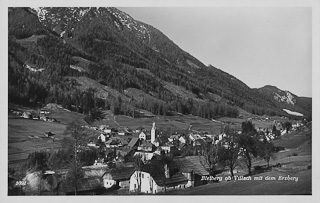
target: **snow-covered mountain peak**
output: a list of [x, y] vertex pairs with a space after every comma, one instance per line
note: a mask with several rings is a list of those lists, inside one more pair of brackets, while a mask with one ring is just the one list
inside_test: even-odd
[[75, 27], [77, 23], [81, 21], [87, 14], [89, 20], [101, 17], [103, 20], [110, 19], [118, 31], [123, 29], [127, 29], [130, 31], [134, 32], [134, 35], [145, 43], [151, 43], [151, 32], [146, 25], [140, 22], [135, 20], [129, 15], [121, 11], [116, 8], [110, 7], [34, 7], [30, 9], [32, 9], [36, 12], [39, 20], [42, 24], [60, 34], [68, 29], [72, 31]]

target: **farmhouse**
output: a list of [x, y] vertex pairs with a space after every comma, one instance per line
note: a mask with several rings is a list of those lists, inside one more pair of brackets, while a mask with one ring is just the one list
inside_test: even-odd
[[50, 137], [54, 135], [51, 131], [47, 131], [49, 132], [45, 132], [44, 134], [46, 137]]
[[168, 138], [162, 137], [157, 137], [154, 142], [155, 143], [153, 143], [156, 147], [161, 146], [168, 142]]
[[143, 132], [142, 131], [139, 135], [139, 139], [144, 140], [148, 139], [147, 138], [146, 134]]
[[[105, 192], [104, 186], [103, 188], [102, 178], [95, 177], [93, 178], [86, 178], [79, 180], [78, 186], [77, 189], [77, 195], [90, 195], [101, 194], [104, 190]], [[62, 183], [63, 191], [64, 191], [66, 195], [74, 195], [75, 193], [75, 188], [73, 183], [67, 181], [63, 181]]]
[[129, 189], [130, 193], [140, 192], [143, 193], [155, 194], [167, 190], [182, 189], [187, 187], [188, 180], [178, 169], [172, 168], [167, 164], [163, 166], [160, 161], [155, 161], [153, 164], [145, 165], [139, 170], [135, 170], [133, 174], [131, 175], [130, 180], [130, 185]]
[[150, 152], [154, 151], [154, 145], [153, 145], [150, 143], [146, 141], [142, 141], [140, 145], [138, 146], [138, 150], [141, 151], [146, 151]]
[[102, 177], [103, 179], [103, 184], [105, 188], [118, 187], [125, 188], [129, 189], [130, 183], [130, 178], [134, 171], [134, 167], [126, 167], [122, 168], [114, 169], [110, 171], [104, 173]]
[[132, 147], [124, 146], [126, 147], [121, 147], [116, 149], [116, 153], [117, 155], [121, 155], [123, 157], [129, 154], [136, 149], [136, 147], [130, 148]]
[[106, 135], [102, 133], [98, 136], [98, 139], [102, 140], [100, 141], [102, 142], [106, 142]]
[[175, 147], [173, 144], [167, 143], [166, 144], [159, 147], [166, 153], [170, 153]]
[[188, 157], [174, 159], [174, 163], [176, 167], [177, 168], [181, 171], [184, 176], [188, 179], [188, 183], [185, 186], [190, 187], [202, 185], [208, 183], [205, 181], [201, 180], [203, 175], [204, 176], [208, 176], [209, 172], [206, 170], [205, 165], [203, 162], [203, 157], [195, 156], [186, 156]]
[[189, 134], [189, 139], [193, 142], [199, 139], [201, 139], [200, 135], [196, 134]]
[[41, 114], [47, 115], [45, 114], [50, 114], [50, 112], [44, 109], [41, 109], [40, 111], [40, 115]]
[[186, 143], [186, 138], [182, 136], [179, 138], [179, 141], [184, 144]]
[[26, 119], [32, 118], [32, 114], [29, 112], [23, 112], [21, 117], [23, 118], [27, 118]]
[[109, 139], [109, 140], [105, 142], [106, 148], [117, 148], [119, 144], [119, 142], [118, 141], [113, 139]]

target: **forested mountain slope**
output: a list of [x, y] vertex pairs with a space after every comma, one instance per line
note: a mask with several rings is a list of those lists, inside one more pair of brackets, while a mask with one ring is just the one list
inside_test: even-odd
[[[74, 8], [9, 8], [8, 12], [9, 18], [9, 102], [18, 103], [25, 105], [41, 106], [49, 102], [59, 103], [66, 108], [87, 114], [98, 109], [111, 109], [114, 113], [132, 115], [136, 109], [145, 109], [155, 114], [165, 115], [169, 112], [174, 111], [186, 114], [192, 114], [207, 118], [219, 116], [228, 116], [235, 117], [239, 114], [236, 106], [255, 114], [286, 115], [279, 102], [263, 91], [256, 89], [251, 89], [245, 84], [233, 76], [213, 66], [206, 66], [198, 60], [180, 48], [160, 31], [149, 25], [135, 20], [127, 14], [115, 8]], [[311, 105], [302, 97], [297, 102], [301, 101], [304, 114], [311, 113]], [[132, 91], [139, 92], [140, 98], [133, 97]], [[91, 81], [90, 85], [83, 81]]]

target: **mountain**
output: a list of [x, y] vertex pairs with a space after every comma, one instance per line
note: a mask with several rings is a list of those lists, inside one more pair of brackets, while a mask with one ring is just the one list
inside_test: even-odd
[[[9, 102], [20, 103], [26, 105], [43, 105], [47, 103], [58, 103], [66, 108], [86, 114], [91, 114], [98, 109], [110, 109], [116, 114], [123, 114], [132, 115], [138, 109], [144, 109], [153, 113], [164, 115], [174, 111], [186, 114], [192, 114], [207, 118], [219, 116], [228, 116], [235, 117], [239, 115], [239, 108], [254, 114], [287, 115], [283, 110], [279, 102], [275, 100], [274, 96], [258, 89], [252, 89], [235, 77], [212, 65], [206, 66], [190, 54], [184, 51], [160, 31], [150, 25], [135, 20], [129, 15], [116, 8], [67, 7], [59, 8], [8, 8], [9, 24], [9, 48]], [[296, 98], [297, 105], [304, 110], [304, 115], [308, 110], [308, 98]]]
[[292, 115], [292, 111], [303, 115], [307, 115], [309, 116], [312, 109], [312, 100], [311, 98], [303, 97], [299, 97], [296, 95], [288, 91], [282, 90], [274, 86], [268, 85], [264, 86], [264, 87], [257, 89], [259, 92], [267, 96], [268, 97], [273, 98], [279, 108], [286, 109], [285, 112], [286, 110], [290, 110]]

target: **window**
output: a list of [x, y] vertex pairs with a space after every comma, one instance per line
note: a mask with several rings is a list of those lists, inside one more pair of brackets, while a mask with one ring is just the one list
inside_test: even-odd
[[134, 184], [134, 188], [136, 188], [136, 184]]
[[144, 174], [142, 174], [142, 178], [144, 178]]

